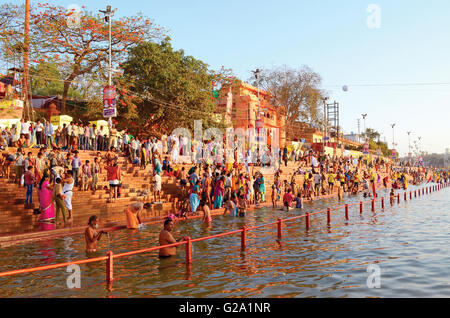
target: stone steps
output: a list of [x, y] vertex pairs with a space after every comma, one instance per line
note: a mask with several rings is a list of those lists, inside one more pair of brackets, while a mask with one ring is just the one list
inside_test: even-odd
[[[144, 200], [144, 197], [138, 195], [144, 189], [148, 190], [146, 202], [153, 202], [152, 166], [144, 170], [127, 162], [127, 158], [120, 157], [118, 161], [123, 173], [123, 184], [121, 197], [116, 199], [116, 203], [107, 203], [106, 201], [109, 197], [108, 191], [103, 190], [103, 186], [109, 187], [104, 169], [99, 176], [98, 189], [94, 195], [91, 191], [80, 191], [75, 187], [72, 202], [73, 208], [73, 226], [84, 226], [91, 215], [95, 214], [101, 219], [101, 223], [107, 222], [120, 222], [125, 220], [125, 208], [131, 203]], [[39, 229], [37, 222], [39, 215], [33, 215], [33, 209], [24, 209], [26, 189], [8, 181], [0, 178], [0, 234], [9, 233], [25, 232]], [[167, 203], [153, 205], [150, 209], [143, 211], [142, 218], [160, 218], [166, 216], [168, 212], [172, 211], [178, 207], [181, 192], [177, 178], [162, 176], [162, 200]], [[298, 169], [291, 162], [288, 168], [282, 168], [283, 172], [281, 179], [290, 181], [290, 174]], [[88, 160], [92, 162], [97, 153], [93, 151], [80, 151], [81, 162]], [[274, 176], [265, 175], [267, 193], [271, 193], [270, 186], [273, 182]], [[38, 207], [37, 192], [35, 187], [33, 197], [35, 207]], [[192, 165], [183, 165], [188, 172]], [[303, 176], [298, 176], [297, 182], [299, 185]], [[37, 154], [38, 150], [33, 148], [32, 153]], [[260, 169], [255, 167], [254, 172]]]

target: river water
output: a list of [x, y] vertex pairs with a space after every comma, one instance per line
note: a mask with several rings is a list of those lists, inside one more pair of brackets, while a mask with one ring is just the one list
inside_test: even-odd
[[[343, 208], [332, 213], [332, 223], [329, 228], [326, 223], [326, 214], [312, 215], [310, 230], [306, 232], [304, 218], [288, 223], [283, 229], [283, 238], [278, 241], [276, 227], [261, 228], [247, 233], [247, 250], [241, 251], [239, 234], [193, 244], [193, 261], [190, 271], [185, 265], [184, 245], [179, 249], [177, 258], [161, 261], [155, 252], [114, 260], [114, 283], [112, 292], [107, 290], [105, 282], [105, 261], [80, 266], [80, 288], [70, 289], [67, 283], [73, 280], [66, 268], [0, 278], [0, 297], [367, 297], [450, 297], [450, 278], [448, 271], [450, 260], [449, 236], [450, 220], [450, 188], [441, 191], [409, 200], [390, 207], [388, 200], [384, 211], [377, 202], [375, 214], [368, 203], [360, 216], [358, 205], [350, 208], [350, 221], [345, 221]], [[39, 266], [86, 258], [83, 235], [37, 242], [0, 249], [0, 271]], [[334, 198], [305, 204], [303, 211], [284, 212], [266, 208], [248, 214], [246, 218], [216, 217], [209, 228], [199, 221], [179, 222], [174, 231], [174, 237], [188, 236], [195, 238], [241, 229], [243, 225], [252, 226], [273, 222], [279, 217], [284, 218], [343, 204]], [[159, 226], [148, 226], [140, 231], [117, 231], [102, 239], [98, 246], [103, 256], [110, 249], [114, 254], [158, 245]], [[362, 197], [344, 197], [345, 203], [360, 202]], [[386, 197], [389, 193], [385, 190], [378, 193]], [[417, 189], [412, 186], [407, 191]]]

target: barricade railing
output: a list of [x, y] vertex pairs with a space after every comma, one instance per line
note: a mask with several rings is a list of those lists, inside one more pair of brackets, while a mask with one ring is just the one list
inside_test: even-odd
[[[185, 244], [186, 254], [186, 265], [190, 266], [192, 259], [192, 243], [204, 241], [223, 237], [237, 234], [241, 234], [241, 249], [245, 251], [247, 241], [246, 237], [248, 232], [266, 227], [277, 226], [277, 235], [278, 239], [282, 239], [282, 228], [283, 224], [304, 218], [307, 232], [310, 227], [310, 217], [316, 215], [327, 212], [327, 225], [331, 226], [331, 211], [337, 211], [341, 209], [345, 209], [345, 219], [349, 221], [349, 207], [359, 205], [361, 213], [365, 204], [372, 203], [372, 212], [375, 212], [375, 202], [381, 201], [381, 206], [383, 210], [385, 197], [378, 197], [369, 200], [343, 205], [314, 212], [308, 212], [302, 215], [283, 219], [279, 218], [277, 221], [256, 226], [249, 227], [245, 226], [241, 229], [209, 236], [193, 239], [185, 236], [183, 241], [163, 246], [157, 246], [149, 248], [116, 254], [109, 250], [106, 256], [81, 260], [30, 268], [9, 271], [0, 273], [0, 277], [4, 277], [35, 272], [60, 268], [72, 265], [79, 265], [103, 261], [106, 261], [106, 276], [107, 288], [112, 289], [112, 283], [114, 279], [114, 271], [113, 260], [120, 258], [127, 257], [139, 254], [154, 252], [164, 248], [177, 247]], [[416, 194], [425, 193], [430, 194], [435, 191], [438, 191], [449, 186], [450, 182], [434, 186], [428, 186], [414, 190], [414, 197], [417, 198]], [[400, 194], [397, 194], [397, 203], [400, 204]], [[407, 201], [407, 190], [404, 193], [404, 200]], [[391, 199], [390, 202], [393, 206], [395, 200]], [[410, 201], [412, 198], [412, 192], [410, 192]]]

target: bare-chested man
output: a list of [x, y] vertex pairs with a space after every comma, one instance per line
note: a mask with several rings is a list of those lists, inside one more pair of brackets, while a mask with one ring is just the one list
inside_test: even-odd
[[202, 200], [204, 200], [207, 205], [208, 203], [208, 205], [211, 210], [212, 206], [211, 196], [212, 186], [212, 180], [209, 174], [205, 172], [204, 177], [204, 183], [202, 193]]
[[93, 253], [97, 251], [97, 243], [101, 238], [103, 234], [107, 234], [109, 233], [103, 231], [97, 232], [98, 224], [98, 220], [97, 216], [94, 215], [89, 218], [88, 226], [85, 231], [86, 248], [86, 252], [89, 253]]
[[[174, 226], [174, 222], [170, 219], [166, 219], [164, 223], [164, 228], [161, 232], [159, 236], [159, 244], [160, 246], [173, 244], [178, 242], [184, 239], [185, 238], [179, 238], [181, 239], [175, 240], [175, 239], [170, 232], [173, 230]], [[162, 258], [168, 258], [172, 256], [176, 255], [176, 247], [169, 247], [167, 248], [163, 248], [159, 250], [159, 257]]]
[[182, 167], [180, 174], [180, 183], [182, 195], [183, 198], [187, 197], [187, 172], [185, 171], [185, 167]]

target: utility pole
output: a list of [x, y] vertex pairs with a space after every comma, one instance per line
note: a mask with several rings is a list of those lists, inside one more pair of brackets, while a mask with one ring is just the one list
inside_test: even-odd
[[[25, 108], [27, 111], [27, 120], [30, 120], [30, 116], [29, 87], [29, 42], [30, 20], [30, 0], [26, 0], [25, 9], [25, 14], [24, 37], [24, 46], [23, 67], [23, 71], [22, 96], [25, 103]], [[24, 114], [21, 116], [24, 117]]]
[[324, 119], [323, 136], [323, 152], [325, 156], [325, 139], [327, 131], [327, 113], [326, 111], [327, 105], [326, 101], [330, 98], [326, 97], [324, 99], [323, 97], [324, 111]]
[[[408, 160], [410, 163], [412, 155], [411, 152], [411, 142], [410, 138], [411, 132], [407, 132], [408, 136], [409, 147], [407, 148], [409, 149], [408, 156]], [[411, 153], [411, 157], [410, 155]]]
[[360, 120], [358, 117], [357, 121], [358, 125], [358, 142], [360, 142], [360, 134], [361, 136], [360, 131]]

